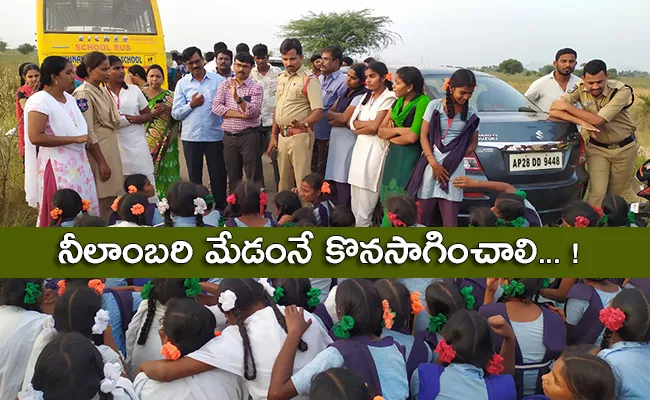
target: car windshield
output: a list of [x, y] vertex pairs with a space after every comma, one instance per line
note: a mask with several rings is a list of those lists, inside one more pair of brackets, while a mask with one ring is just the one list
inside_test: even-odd
[[[540, 110], [522, 94], [502, 80], [492, 76], [476, 75], [477, 86], [473, 95], [470, 101], [470, 105], [474, 106], [479, 112], [540, 112]], [[429, 94], [433, 98], [441, 98], [444, 94], [442, 88], [444, 81], [450, 75], [424, 75], [425, 81]]]

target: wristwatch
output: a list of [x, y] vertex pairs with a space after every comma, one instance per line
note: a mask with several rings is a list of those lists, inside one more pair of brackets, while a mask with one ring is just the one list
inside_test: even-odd
[[235, 103], [240, 104], [244, 102], [244, 99], [240, 97], [239, 96], [238, 100], [235, 101], [237, 102]]
[[307, 129], [309, 128], [309, 123], [305, 122], [303, 122], [304, 127]]

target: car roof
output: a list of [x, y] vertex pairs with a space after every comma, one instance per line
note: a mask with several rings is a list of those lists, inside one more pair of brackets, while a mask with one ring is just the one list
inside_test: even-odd
[[[451, 75], [457, 70], [462, 67], [433, 66], [432, 67], [421, 67], [423, 68], [418, 67], [423, 76], [430, 75]], [[493, 77], [494, 76], [483, 72], [472, 70], [473, 73], [477, 76]], [[395, 72], [399, 67], [395, 68], [389, 68]]]

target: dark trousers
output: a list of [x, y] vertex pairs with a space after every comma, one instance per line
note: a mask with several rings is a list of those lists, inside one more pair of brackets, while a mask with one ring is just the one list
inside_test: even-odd
[[[260, 142], [260, 156], [266, 152], [268, 148], [270, 142], [271, 132], [271, 127], [260, 126], [258, 129]], [[277, 156], [277, 149], [275, 149], [270, 153], [270, 157], [274, 174], [274, 178], [277, 190], [279, 184], [280, 177]], [[257, 169], [255, 181], [262, 182], [262, 187], [266, 184], [263, 172], [263, 165], [261, 161]]]
[[334, 198], [334, 202], [337, 207], [340, 206], [344, 207], [351, 208], [351, 189], [349, 184], [345, 183], [330, 181], [330, 185], [332, 189], [332, 197]]
[[329, 140], [325, 140], [315, 139], [312, 156], [311, 169], [312, 173], [316, 173], [323, 177], [325, 176], [327, 162], [328, 156], [329, 144]]
[[422, 212], [421, 217], [421, 224], [430, 227], [437, 227], [441, 226], [446, 227], [454, 227], [458, 226], [458, 215], [460, 210], [461, 202], [457, 202], [438, 198], [432, 199], [419, 199]]
[[232, 193], [242, 180], [243, 176], [242, 171], [243, 168], [247, 181], [259, 183], [256, 173], [261, 165], [261, 161], [260, 142], [257, 129], [253, 128], [234, 134], [225, 131], [223, 142], [223, 157], [225, 162], [229, 183], [230, 192]]
[[203, 185], [203, 159], [205, 158], [207, 164], [211, 190], [215, 201], [215, 207], [223, 210], [225, 206], [227, 178], [224, 160], [223, 142], [196, 142], [182, 141], [184, 154], [186, 160], [189, 178], [192, 183]]

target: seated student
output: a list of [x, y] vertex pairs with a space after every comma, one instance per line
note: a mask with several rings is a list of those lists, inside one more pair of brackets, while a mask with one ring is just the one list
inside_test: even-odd
[[283, 400], [306, 395], [310, 392], [313, 377], [329, 369], [344, 367], [349, 371], [361, 377], [368, 385], [369, 392], [374, 396], [382, 396], [388, 399], [406, 399], [408, 395], [408, 383], [404, 348], [391, 337], [381, 338], [377, 336], [381, 331], [382, 317], [381, 295], [369, 280], [361, 279], [349, 279], [339, 284], [336, 294], [337, 313], [340, 320], [334, 327], [334, 334], [339, 339], [326, 349], [318, 354], [312, 361], [297, 372], [294, 367], [294, 358], [303, 334], [307, 334], [315, 327], [309, 322], [305, 321], [303, 314], [304, 310], [298, 310], [295, 306], [287, 307], [286, 312], [288, 335], [274, 365], [268, 395], [268, 400]]
[[309, 394], [309, 400], [372, 400], [367, 386], [361, 378], [345, 369], [341, 368], [333, 368], [319, 374], [314, 377]]
[[[288, 327], [285, 316], [287, 308], [275, 304], [272, 297], [259, 282], [252, 279], [226, 279], [220, 283], [217, 296], [219, 300], [218, 307], [226, 315], [229, 324], [222, 332], [220, 336], [214, 338], [200, 349], [175, 361], [154, 361], [143, 363], [140, 368], [149, 378], [167, 382], [205, 372], [216, 368], [242, 377], [252, 399], [259, 400], [270, 398], [269, 391], [272, 366], [288, 336]], [[296, 342], [300, 349], [295, 356], [295, 371], [299, 371], [331, 343], [331, 339], [317, 322]], [[316, 321], [311, 315], [304, 315], [310, 321]]]
[[53, 195], [52, 202], [53, 209], [50, 213], [53, 221], [51, 226], [62, 227], [73, 227], [75, 219], [83, 212], [85, 214], [88, 210], [90, 206], [90, 202], [86, 200], [82, 200], [81, 196], [76, 191], [69, 189], [60, 189]]
[[[193, 299], [172, 298], [167, 304], [160, 331], [162, 343], [161, 351], [165, 359], [176, 360], [198, 350], [218, 334], [216, 330], [216, 320], [212, 312]], [[216, 398], [231, 400], [248, 400], [248, 393], [243, 385], [241, 378], [232, 373], [216, 369], [171, 382], [165, 383], [152, 380], [143, 373], [138, 374], [134, 382], [134, 389], [140, 400], [174, 400], [185, 399], [206, 400]]]
[[330, 227], [355, 227], [355, 219], [354, 215], [349, 207], [343, 206], [337, 206], [332, 212], [330, 216]]
[[648, 321], [650, 321], [650, 312], [648, 300], [640, 291], [632, 289], [625, 289], [616, 296], [608, 307], [600, 313], [600, 319], [606, 328], [598, 355], [612, 366], [616, 378], [617, 400], [646, 399], [650, 390], [650, 342], [650, 335]]
[[91, 288], [101, 295], [102, 304], [101, 308], [108, 311], [109, 315], [109, 324], [111, 328], [112, 338], [116, 347], [123, 356], [127, 357], [126, 340], [125, 336], [129, 322], [142, 301], [140, 294], [132, 291], [119, 291], [106, 287], [104, 282], [99, 279], [89, 279], [73, 279], [57, 280], [58, 293], [59, 299], [68, 290], [75, 290], [78, 288], [87, 287]]
[[[321, 315], [315, 314], [314, 310], [320, 305], [322, 290], [313, 285], [312, 279], [302, 278], [275, 278], [270, 281], [272, 286], [267, 288], [267, 290], [273, 289], [273, 299], [279, 305], [285, 306], [294, 305], [305, 309], [321, 322], [321, 325], [328, 331], [327, 324], [321, 320]], [[331, 286], [331, 279], [322, 279], [327, 281]], [[329, 292], [329, 285], [327, 290]]]
[[[142, 174], [135, 174], [126, 177], [124, 183], [124, 191], [128, 194], [139, 194], [145, 196], [145, 198], [150, 199], [155, 198], [156, 196], [155, 188], [146, 176]], [[156, 205], [147, 200], [144, 216], [145, 220], [145, 225], [150, 226], [154, 226], [163, 223], [162, 216], [156, 210]], [[121, 199], [118, 197], [114, 202], [112, 207], [113, 212], [109, 218], [108, 226], [115, 225], [122, 221], [120, 219], [118, 204]]]
[[299, 190], [300, 198], [304, 204], [309, 204], [312, 206], [314, 215], [316, 218], [316, 226], [327, 227], [329, 226], [330, 215], [335, 205], [328, 199], [328, 195], [332, 193], [329, 185], [320, 175], [312, 173], [303, 178]]
[[148, 227], [146, 220], [146, 207], [150, 204], [145, 196], [137, 193], [128, 194], [120, 198], [118, 202], [117, 207], [120, 222], [110, 227]]
[[488, 294], [492, 289], [491, 285], [487, 286], [485, 303], [478, 311], [486, 317], [501, 316], [511, 325], [517, 339], [515, 359], [516, 366], [515, 379], [518, 397], [542, 393], [542, 387], [541, 376], [548, 372], [554, 359], [560, 356], [561, 352], [566, 346], [566, 328], [561, 317], [552, 311], [533, 302], [533, 298], [537, 295], [544, 283], [544, 279], [520, 278], [502, 279], [503, 295], [497, 303], [489, 303]]
[[624, 288], [635, 289], [639, 290], [644, 293], [646, 297], [650, 298], [650, 279], [646, 278], [627, 278], [621, 286]]
[[202, 185], [197, 185], [197, 190], [200, 196], [205, 200], [207, 208], [203, 215], [203, 219], [205, 224], [217, 227], [221, 225], [222, 219], [220, 211], [215, 208], [214, 198], [208, 188]]
[[574, 201], [566, 206], [562, 211], [562, 215], [561, 219], [563, 227], [576, 227], [580, 228], [587, 227], [598, 227], [601, 218], [593, 207], [584, 201]]
[[428, 286], [425, 293], [426, 303], [426, 310], [429, 314], [429, 326], [424, 330], [418, 331], [413, 335], [417, 338], [422, 338], [429, 346], [431, 350], [435, 349], [438, 343], [442, 338], [441, 332], [444, 327], [453, 314], [462, 309], [469, 308], [474, 297], [470, 293], [464, 297], [455, 285], [447, 282], [434, 282]]
[[423, 337], [414, 337], [413, 334], [415, 317], [424, 309], [418, 292], [410, 293], [404, 285], [396, 280], [386, 279], [381, 279], [373, 282], [382, 297], [383, 320], [382, 338], [389, 336], [405, 348], [407, 372], [409, 380], [414, 371], [420, 364], [433, 361], [433, 351], [426, 343]]
[[624, 198], [618, 195], [608, 195], [603, 199], [602, 206], [603, 215], [607, 217], [603, 219], [603, 225], [610, 227], [635, 227], [644, 226], [642, 221], [637, 221], [635, 213], [631, 211], [629, 205]]
[[581, 399], [616, 400], [615, 378], [611, 367], [607, 362], [596, 356], [588, 353], [589, 350], [579, 346], [573, 346], [566, 349], [560, 358], [553, 363], [552, 371], [542, 377], [543, 383], [544, 395], [535, 395], [524, 398], [524, 400], [566, 400]]
[[116, 348], [112, 348], [104, 342], [114, 345], [111, 335], [107, 330], [109, 323], [109, 316], [107, 311], [101, 309], [102, 299], [96, 291], [88, 287], [81, 287], [76, 289], [69, 289], [57, 301], [54, 309], [52, 329], [43, 331], [39, 336], [33, 349], [26, 369], [25, 378], [23, 382], [23, 389], [27, 388], [32, 379], [37, 361], [44, 347], [50, 342], [57, 332], [61, 333], [76, 332], [82, 335], [94, 344], [99, 351], [104, 363], [117, 364], [121, 375], [124, 371], [123, 362]]
[[300, 223], [298, 222], [304, 221], [308, 222], [314, 226], [317, 226], [317, 220], [312, 209], [304, 207], [291, 214], [293, 215], [291, 221], [294, 225]]
[[143, 362], [163, 359], [160, 353], [162, 345], [159, 338], [160, 323], [166, 311], [166, 305], [173, 298], [190, 298], [195, 299], [197, 295], [201, 294], [202, 290], [198, 279], [154, 279], [143, 287], [140, 295], [143, 300], [129, 324], [126, 333], [127, 363], [130, 368], [131, 376], [134, 377], [139, 367]]
[[[457, 287], [467, 301], [468, 309], [473, 309], [477, 311], [484, 303], [485, 294], [487, 285], [487, 278], [457, 278], [445, 280]], [[496, 294], [500, 296], [500, 292]]]
[[30, 355], [37, 339], [45, 327], [45, 322], [48, 316], [41, 311], [45, 301], [45, 291], [43, 279], [11, 279], [1, 278], [0, 284], [0, 398], [14, 400], [21, 388]]
[[276, 207], [277, 220], [278, 224], [282, 226], [286, 224], [291, 222], [292, 214], [296, 211], [303, 207], [299, 195], [292, 191], [282, 191], [277, 194], [274, 199], [275, 209]]
[[164, 223], [155, 226], [158, 227], [213, 227], [215, 226], [205, 224], [203, 220], [203, 215], [207, 209], [207, 205], [204, 199], [199, 193], [195, 184], [188, 182], [177, 182], [169, 188], [166, 198], [162, 199], [158, 204], [158, 210], [163, 215]]
[[74, 227], [106, 227], [104, 220], [97, 216], [93, 216], [86, 214], [76, 218], [74, 222]]
[[[437, 359], [436, 363], [421, 364], [413, 375], [410, 383], [411, 399], [485, 399], [516, 400], [517, 395], [513, 378], [516, 338], [510, 325], [500, 316], [491, 317], [489, 320], [477, 312], [462, 309], [453, 314], [442, 330], [442, 338], [436, 347]], [[502, 339], [500, 354], [494, 354], [495, 343], [494, 334]]]
[[265, 209], [267, 201], [267, 195], [260, 190], [259, 186], [251, 182], [241, 182], [232, 194], [227, 197], [226, 201], [228, 205], [224, 211], [225, 227], [275, 227], [279, 226], [277, 222], [265, 215]]
[[69, 332], [64, 334], [58, 334], [44, 347], [35, 364], [34, 374], [26, 390], [19, 394], [18, 398], [27, 400], [48, 399], [102, 399], [125, 400], [139, 400], [133, 389], [133, 385], [128, 379], [121, 377], [118, 364], [105, 364], [100, 352], [87, 337], [76, 332]]
[[[454, 179], [453, 184], [455, 187], [463, 189], [482, 189], [494, 191], [499, 193], [494, 205], [491, 209], [497, 218], [502, 218], [511, 223], [515, 221], [518, 217], [522, 217], [527, 221], [523, 226], [538, 227], [542, 226], [541, 218], [533, 205], [527, 199], [526, 193], [515, 189], [512, 185], [503, 182], [489, 181], [479, 181], [466, 176], [461, 176]], [[519, 205], [523, 202], [523, 208]], [[513, 196], [518, 194], [518, 198]]]
[[390, 227], [425, 227], [419, 223], [419, 215], [416, 203], [414, 200], [409, 197], [403, 196], [392, 196], [386, 201], [385, 206], [387, 218]]
[[573, 286], [567, 295], [565, 309], [566, 321], [568, 333], [568, 345], [585, 344], [597, 344], [601, 342], [604, 334], [605, 327], [598, 318], [600, 311], [608, 305], [617, 294], [621, 291], [620, 287], [612, 283], [606, 279], [598, 278], [583, 278], [579, 283]]

